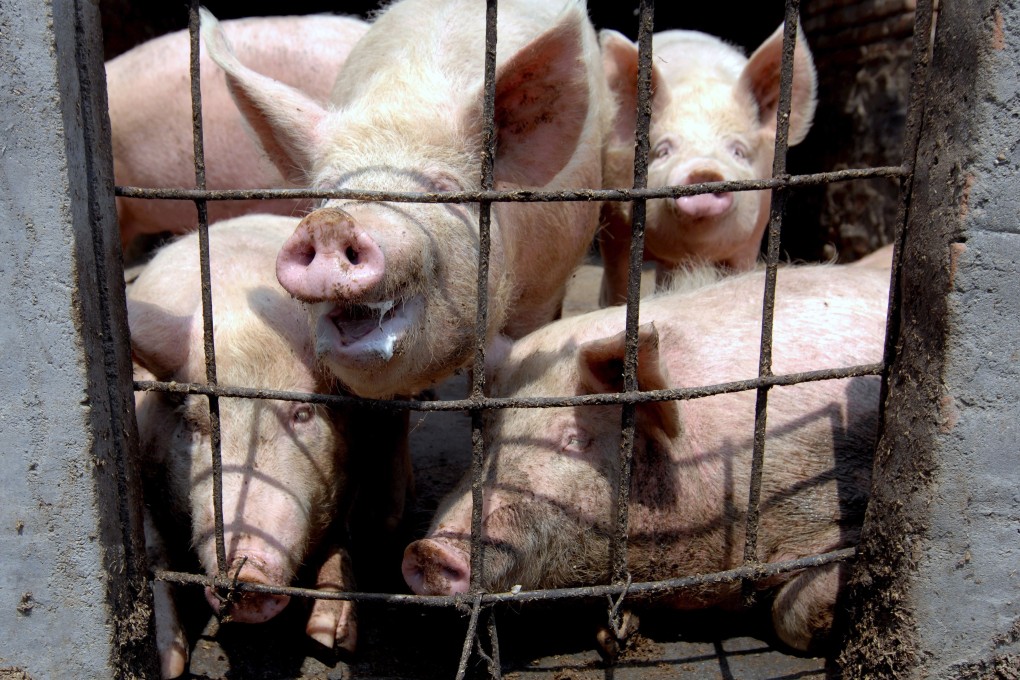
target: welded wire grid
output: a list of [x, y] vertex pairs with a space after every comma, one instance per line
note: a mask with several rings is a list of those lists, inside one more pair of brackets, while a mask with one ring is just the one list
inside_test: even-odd
[[[752, 181], [718, 182], [647, 189], [647, 183], [654, 0], [639, 0], [639, 76], [633, 188], [583, 189], [555, 192], [493, 190], [495, 69], [497, 0], [487, 0], [481, 190], [431, 193], [342, 190], [206, 190], [199, 71], [198, 1], [192, 0], [189, 19], [196, 190], [115, 187], [118, 197], [194, 200], [198, 211], [207, 384], [135, 381], [135, 390], [205, 395], [209, 400], [213, 465], [216, 549], [220, 572], [216, 577], [160, 570], [153, 577], [171, 583], [213, 585], [228, 603], [235, 590], [329, 599], [410, 604], [433, 607], [468, 607], [469, 618], [456, 678], [464, 678], [472, 653], [478, 653], [494, 678], [500, 675], [498, 639], [493, 604], [584, 597], [608, 597], [611, 627], [626, 595], [664, 595], [683, 588], [739, 581], [746, 584], [779, 574], [854, 558], [852, 547], [800, 559], [764, 564], [756, 556], [768, 394], [771, 387], [811, 381], [886, 374], [892, 358], [899, 305], [899, 255], [910, 202], [910, 191], [922, 114], [920, 93], [926, 74], [932, 13], [931, 0], [916, 3], [911, 86], [902, 165], [791, 176], [786, 171], [794, 46], [799, 15], [799, 0], [786, 0], [779, 108], [772, 178]], [[478, 203], [480, 207], [475, 358], [471, 390], [468, 399], [437, 401], [403, 400], [361, 400], [356, 397], [217, 386], [209, 270], [207, 200], [301, 198], [430, 203]], [[337, 592], [236, 582], [225, 570], [218, 400], [222, 397], [289, 400], [336, 406], [353, 403], [370, 404], [378, 408], [423, 411], [470, 411], [472, 418], [472, 483], [471, 591], [468, 596], [423, 596], [387, 593]], [[488, 311], [488, 269], [492, 202], [591, 201], [632, 201], [633, 213], [625, 334], [624, 391], [620, 393], [529, 398], [493, 398], [484, 396], [485, 333]], [[490, 409], [596, 405], [621, 404], [620, 477], [608, 584], [507, 593], [489, 593], [482, 590], [483, 570], [481, 530], [483, 413]], [[701, 387], [639, 391], [636, 376], [640, 280], [647, 199], [763, 189], [773, 191], [768, 231], [759, 370], [757, 378]], [[901, 187], [885, 352], [881, 363], [774, 376], [771, 365], [773, 312], [782, 220], [788, 194], [796, 187], [879, 177], [900, 177]], [[627, 568], [628, 502], [637, 404], [665, 400], [684, 400], [752, 389], [757, 391], [752, 469], [743, 566], [714, 574], [684, 575], [656, 582], [631, 583]]]

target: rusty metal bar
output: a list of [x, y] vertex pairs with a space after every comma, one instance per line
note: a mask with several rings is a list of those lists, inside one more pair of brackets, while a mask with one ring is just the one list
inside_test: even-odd
[[481, 606], [482, 593], [474, 593], [472, 600], [468, 629], [467, 629], [456, 676], [456, 680], [463, 680], [467, 671], [467, 664], [470, 658], [472, 645], [477, 638], [477, 627]]
[[[613, 583], [628, 581], [627, 550], [629, 526], [629, 504], [633, 449], [636, 431], [636, 406], [627, 402], [622, 408], [618, 483], [615, 501], [615, 526], [610, 548], [610, 572]], [[639, 7], [637, 104], [635, 138], [634, 189], [647, 188], [650, 116], [652, 43], [654, 0], [640, 0]], [[646, 215], [646, 201], [642, 197], [633, 201], [627, 292], [623, 378], [624, 392], [636, 392], [639, 388], [637, 379], [639, 306], [641, 273], [644, 251], [644, 234]]]
[[813, 186], [837, 182], [888, 177], [899, 178], [904, 176], [905, 170], [902, 166], [881, 166], [873, 168], [858, 168], [827, 172], [762, 179], [704, 183], [636, 189], [578, 189], [566, 191], [504, 190], [441, 192], [397, 192], [351, 189], [307, 189], [209, 190], [115, 186], [115, 196], [145, 199], [191, 200], [204, 199], [209, 201], [267, 199], [338, 199], [360, 201], [383, 201], [417, 203], [473, 203], [482, 201], [501, 202], [630, 201], [637, 199], [674, 198], [704, 193], [768, 190], [785, 187]]
[[[217, 385], [209, 252], [208, 218], [206, 200], [196, 197], [195, 202], [198, 215], [199, 250], [202, 300], [204, 348], [207, 383], [213, 387]], [[199, 0], [191, 0], [189, 12], [190, 61], [190, 74], [192, 105], [194, 154], [196, 178], [196, 185], [200, 190], [206, 188], [201, 100], [200, 73]], [[223, 522], [221, 439], [218, 395], [211, 393], [207, 395], [209, 406], [215, 536], [217, 562], [220, 573], [227, 572]]]
[[[720, 572], [693, 575], [656, 581], [625, 584], [612, 584], [513, 592], [476, 594], [469, 597], [462, 595], [438, 596], [380, 593], [322, 591], [305, 588], [274, 586], [244, 582], [237, 583], [237, 590], [242, 591], [333, 600], [343, 600], [432, 607], [471, 606], [477, 601], [481, 607], [497, 604], [580, 598], [601, 598], [618, 595], [626, 590], [630, 595], [649, 595], [662, 596], [685, 589], [750, 579], [761, 580], [782, 574], [849, 560], [856, 556], [856, 548], [848, 547], [808, 557], [763, 564], [748, 565]], [[185, 585], [229, 587], [232, 581], [226, 576], [210, 577], [191, 573], [166, 570], [155, 570], [155, 580]]]
[[[772, 338], [776, 286], [782, 219], [788, 192], [781, 188], [773, 189], [768, 230], [768, 241], [766, 261], [766, 277], [763, 298], [759, 377], [772, 376]], [[787, 0], [784, 27], [783, 47], [774, 160], [772, 177], [783, 177], [786, 172], [786, 158], [788, 150], [789, 122], [792, 97], [792, 80], [799, 11], [799, 0]], [[756, 390], [754, 443], [745, 530], [744, 563], [749, 566], [758, 563], [757, 545], [760, 522], [760, 504], [766, 433], [768, 392], [771, 385], [763, 385]], [[745, 582], [745, 600], [751, 599], [751, 593]]]
[[205, 384], [150, 381], [134, 381], [135, 391], [159, 391], [180, 394], [215, 394], [221, 397], [299, 401], [334, 406], [357, 404], [383, 409], [427, 412], [446, 411], [464, 411], [472, 408], [493, 409], [518, 408], [542, 408], [570, 406], [625, 404], [672, 400], [686, 400], [755, 389], [764, 386], [783, 386], [816, 381], [848, 378], [882, 374], [885, 367], [884, 362], [846, 367], [767, 376], [706, 386], [672, 388], [631, 393], [621, 392], [558, 397], [537, 397], [517, 398], [513, 397], [435, 401], [407, 400], [364, 400], [357, 397], [237, 387], [211, 387]]
[[[472, 503], [470, 568], [470, 586], [472, 592], [481, 592], [484, 574], [483, 545], [481, 540], [483, 493], [482, 477], [484, 460], [483, 435], [483, 410], [476, 405], [484, 400], [485, 364], [485, 347], [487, 338], [489, 266], [491, 238], [491, 201], [481, 201], [479, 219], [479, 251], [477, 281], [477, 311], [475, 333], [475, 355], [472, 373], [472, 387], [470, 400], [475, 406], [470, 410], [472, 425], [471, 495]], [[483, 118], [483, 144], [480, 182], [483, 190], [490, 190], [493, 185], [494, 161], [496, 149], [495, 114], [495, 97], [497, 0], [487, 0], [486, 11]], [[470, 643], [465, 641], [465, 653], [470, 653]]]

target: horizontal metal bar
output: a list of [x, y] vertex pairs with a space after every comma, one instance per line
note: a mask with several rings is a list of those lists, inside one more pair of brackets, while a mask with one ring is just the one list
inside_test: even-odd
[[396, 192], [349, 189], [294, 189], [216, 190], [154, 188], [115, 186], [115, 195], [127, 198], [218, 201], [224, 200], [281, 199], [332, 199], [366, 201], [383, 201], [417, 203], [474, 203], [483, 201], [500, 202], [631, 201], [638, 199], [674, 198], [704, 193], [747, 191], [826, 184], [835, 182], [886, 177], [898, 178], [905, 174], [902, 166], [884, 166], [873, 168], [851, 169], [815, 174], [786, 176], [770, 179], [704, 183], [641, 189], [585, 189], [557, 192], [524, 190], [440, 192]]
[[[509, 602], [522, 602], [617, 595], [626, 590], [629, 596], [640, 594], [663, 595], [673, 591], [710, 584], [728, 583], [745, 579], [760, 580], [788, 572], [817, 567], [850, 559], [856, 556], [856, 548], [849, 547], [809, 557], [765, 564], [756, 564], [716, 573], [693, 575], [657, 581], [623, 584], [613, 584], [527, 591], [482, 594], [481, 605]], [[325, 591], [305, 588], [274, 586], [237, 581], [227, 577], [215, 577], [165, 570], [157, 570], [152, 574], [156, 580], [173, 583], [227, 588], [234, 587], [240, 591], [325, 599], [404, 604], [438, 607], [471, 605], [476, 595], [429, 596], [402, 594]]]
[[222, 386], [216, 387], [194, 383], [147, 381], [134, 381], [135, 391], [156, 391], [180, 394], [214, 395], [231, 398], [274, 399], [288, 401], [299, 401], [334, 406], [357, 404], [393, 410], [409, 410], [425, 412], [446, 411], [461, 411], [475, 409], [538, 408], [589, 405], [606, 405], [692, 399], [750, 390], [765, 386], [786, 386], [800, 383], [874, 375], [880, 375], [884, 369], [884, 363], [874, 363], [804, 372], [768, 376], [707, 386], [674, 388], [642, 392], [593, 394], [565, 397], [491, 398], [434, 401], [418, 400], [368, 400], [359, 397]]

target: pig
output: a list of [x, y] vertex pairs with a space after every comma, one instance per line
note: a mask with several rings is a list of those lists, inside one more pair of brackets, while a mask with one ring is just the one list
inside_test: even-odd
[[[351, 52], [326, 107], [244, 66], [234, 55], [212, 15], [204, 12], [201, 31], [211, 56], [226, 72], [230, 91], [279, 169], [290, 181], [317, 188], [423, 192], [481, 189], [484, 5], [474, 0], [406, 0], [388, 5]], [[374, 398], [413, 395], [454, 373], [474, 356], [480, 209], [476, 204], [430, 204], [329, 200], [305, 217], [279, 255], [276, 273], [285, 290], [307, 303], [320, 361], [354, 394]], [[611, 121], [610, 102], [595, 34], [581, 0], [509, 0], [499, 5], [495, 114], [497, 146], [494, 169], [494, 188], [552, 190], [600, 187], [604, 138]], [[569, 276], [583, 257], [598, 225], [597, 202], [493, 204], [486, 343], [500, 333], [517, 338], [557, 316]]]
[[[619, 475], [620, 405], [490, 410], [484, 436], [481, 586], [491, 591], [579, 586], [607, 581]], [[742, 564], [754, 424], [755, 390], [689, 400], [645, 402], [638, 404], [629, 507], [628, 567], [634, 581], [650, 581], [732, 569]], [[880, 378], [868, 376], [773, 387], [769, 392], [758, 557], [765, 564], [852, 546], [858, 539], [870, 485], [870, 471], [878, 419]], [[725, 277], [690, 291], [656, 295], [641, 303], [637, 376], [640, 390], [702, 386], [757, 376], [763, 284], [760, 271]], [[882, 361], [889, 272], [873, 268], [818, 265], [780, 269], [775, 310], [773, 371], [780, 374]], [[491, 395], [498, 397], [544, 397], [622, 392], [625, 307], [615, 307], [557, 321], [515, 342], [490, 373]], [[470, 586], [471, 481], [467, 476], [440, 505], [427, 536], [407, 546], [402, 567], [406, 582], [415, 593], [427, 595], [464, 593]], [[773, 592], [772, 619], [778, 638], [796, 650], [814, 651], [826, 639], [845, 566], [835, 564], [774, 577], [758, 586]], [[686, 609], [741, 606], [741, 587], [738, 581], [673, 592], [660, 605]]]
[[[126, 186], [186, 188], [195, 186], [189, 70], [190, 48], [188, 31], [178, 31], [145, 43], [107, 62], [106, 69], [116, 184]], [[357, 18], [323, 15], [241, 19], [224, 22], [224, 29], [244, 59], [258, 69], [301, 90], [314, 100], [325, 101], [349, 52], [368, 26]], [[222, 72], [203, 54], [201, 59], [204, 138], [207, 185], [209, 189], [248, 189], [286, 187], [283, 178], [244, 128], [243, 119], [230, 98]], [[157, 201], [117, 197], [122, 243], [126, 248], [138, 235], [165, 232], [181, 233], [197, 228], [197, 216], [192, 201]], [[268, 212], [289, 215], [298, 213], [309, 203], [293, 200], [209, 202], [208, 213], [211, 222], [250, 212]]]
[[[648, 184], [650, 188], [713, 182], [771, 178], [775, 142], [783, 32], [782, 26], [747, 59], [737, 49], [712, 36], [700, 32], [672, 30], [654, 34]], [[660, 284], [668, 271], [685, 263], [708, 263], [740, 272], [754, 268], [770, 210], [771, 191], [742, 191], [648, 200], [643, 259], [655, 263]], [[638, 47], [616, 31], [602, 30], [600, 38], [606, 76], [619, 105], [607, 150], [603, 185], [613, 188], [633, 187]], [[622, 304], [626, 298], [631, 225], [631, 203], [607, 202], [603, 209], [599, 244], [605, 269], [600, 301], [604, 305]], [[816, 72], [804, 34], [798, 26], [793, 72], [789, 138], [791, 147], [802, 141], [810, 129], [816, 106]]]
[[[294, 401], [220, 398], [223, 518], [227, 564], [218, 565], [215, 546], [209, 408], [206, 396], [142, 392], [135, 398], [140, 446], [145, 473], [146, 537], [151, 566], [162, 569], [185, 558], [190, 544], [207, 575], [218, 575], [221, 566], [240, 581], [281, 586], [290, 585], [300, 565], [313, 565], [318, 589], [353, 591], [350, 557], [336, 538], [342, 532], [351, 489], [348, 414], [341, 409]], [[209, 229], [217, 374], [220, 385], [308, 392], [328, 392], [331, 380], [316, 367], [314, 349], [302, 307], [281, 288], [275, 278], [275, 256], [300, 219], [273, 215], [249, 215], [218, 223]], [[128, 306], [131, 341], [139, 378], [206, 383], [197, 232], [162, 247], [129, 289]], [[158, 648], [164, 677], [180, 676], [188, 659], [188, 645], [167, 583], [154, 584]], [[357, 627], [352, 602], [316, 600], [306, 627], [309, 635], [328, 647], [354, 648]], [[211, 587], [204, 592], [213, 609], [235, 621], [254, 623], [272, 619], [288, 602], [288, 596], [247, 592], [226, 607]]]

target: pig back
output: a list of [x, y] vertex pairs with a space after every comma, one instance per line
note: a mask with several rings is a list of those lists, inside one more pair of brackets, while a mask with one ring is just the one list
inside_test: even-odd
[[[177, 31], [145, 43], [107, 62], [106, 66], [116, 184], [126, 186], [186, 188], [195, 187], [189, 70], [190, 50], [188, 31]], [[270, 77], [300, 89], [314, 98], [325, 101], [350, 50], [367, 29], [367, 24], [353, 17], [323, 16], [251, 18], [224, 22], [225, 30], [246, 62]], [[228, 92], [222, 72], [203, 51], [201, 57], [204, 139], [208, 189], [247, 189], [284, 187], [286, 183], [248, 132]], [[123, 243], [127, 244], [138, 234], [168, 231], [179, 234], [196, 228], [196, 214], [191, 201], [159, 201], [117, 198]], [[293, 200], [211, 202], [208, 207], [211, 222], [253, 211], [292, 214], [302, 202]]]

